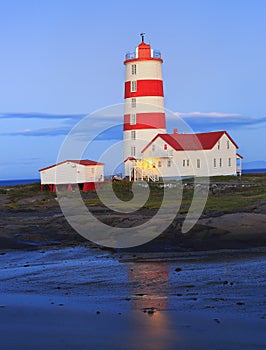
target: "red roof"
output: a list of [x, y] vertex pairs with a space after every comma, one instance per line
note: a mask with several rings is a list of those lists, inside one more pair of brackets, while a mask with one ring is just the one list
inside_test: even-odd
[[134, 161], [137, 159], [134, 157], [128, 157], [123, 161], [126, 162], [129, 160], [130, 161]]
[[44, 170], [49, 169], [62, 164], [70, 162], [68, 163], [71, 163], [80, 164], [86, 166], [100, 165], [104, 165], [104, 163], [102, 163], [90, 160], [67, 160], [62, 162], [43, 168], [38, 171], [40, 172]]
[[238, 148], [236, 144], [226, 131], [219, 131], [217, 132], [210, 132], [194, 134], [160, 134], [156, 135], [153, 139], [142, 151], [142, 153], [159, 137], [167, 143], [173, 148], [178, 151], [179, 150], [205, 150], [212, 149], [222, 136], [226, 134], [233, 144]]

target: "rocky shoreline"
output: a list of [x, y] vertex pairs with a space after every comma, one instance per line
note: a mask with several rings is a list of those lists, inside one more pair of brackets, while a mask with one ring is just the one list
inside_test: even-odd
[[[152, 241], [141, 246], [128, 249], [139, 251], [191, 251], [225, 249], [244, 249], [266, 246], [266, 201], [259, 201], [247, 207], [235, 210], [224, 211], [220, 210], [205, 211], [195, 226], [186, 234], [181, 234], [181, 228], [186, 214], [178, 214], [175, 219], [162, 234]], [[19, 199], [15, 206], [7, 194], [0, 194], [0, 226], [1, 230], [0, 241], [0, 249], [29, 249], [83, 245], [93, 247], [98, 247], [81, 236], [70, 226], [62, 213], [58, 203], [54, 197], [48, 197], [41, 194], [28, 198]], [[128, 214], [118, 215], [103, 207], [97, 206], [89, 209], [100, 220], [114, 226], [131, 227], [151, 218], [157, 210], [144, 208], [133, 215]], [[108, 248], [100, 247], [102, 249]]]

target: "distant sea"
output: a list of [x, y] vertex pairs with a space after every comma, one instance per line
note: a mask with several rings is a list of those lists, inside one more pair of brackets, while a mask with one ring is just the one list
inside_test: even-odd
[[33, 183], [40, 182], [40, 179], [19, 179], [15, 180], [0, 180], [0, 187], [7, 186], [13, 186], [18, 185], [29, 184]]
[[266, 168], [260, 168], [256, 169], [242, 169], [242, 174], [253, 174], [266, 173]]

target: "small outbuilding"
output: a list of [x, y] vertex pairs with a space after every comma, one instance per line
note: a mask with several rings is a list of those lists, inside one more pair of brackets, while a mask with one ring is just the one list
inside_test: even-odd
[[57, 189], [62, 190], [71, 191], [77, 189], [81, 190], [84, 192], [95, 189], [99, 183], [104, 182], [104, 164], [102, 163], [91, 160], [67, 160], [62, 162], [43, 168], [39, 170], [40, 174], [41, 184], [41, 191], [48, 189], [52, 192], [56, 192]]

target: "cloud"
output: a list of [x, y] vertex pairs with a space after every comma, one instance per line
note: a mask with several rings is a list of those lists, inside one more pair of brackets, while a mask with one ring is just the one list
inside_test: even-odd
[[13, 132], [5, 133], [1, 133], [0, 135], [5, 136], [52, 136], [67, 135], [69, 132], [71, 128], [69, 127], [56, 127], [52, 128], [44, 128], [33, 130], [34, 129], [29, 129], [21, 130]]
[[[122, 128], [123, 116], [120, 111], [114, 110], [99, 111], [90, 115], [83, 114], [61, 115], [35, 113], [23, 114], [25, 113], [16, 114], [14, 113], [0, 114], [0, 118], [37, 118], [49, 120], [50, 119], [58, 119], [63, 125], [56, 126], [37, 129], [33, 129], [29, 128], [12, 132], [0, 133], [3, 136], [26, 136], [43, 137], [64, 136], [68, 135], [72, 128], [77, 124], [76, 135], [83, 139], [93, 138], [97, 135], [96, 140], [120, 140], [122, 137]], [[194, 132], [210, 131], [217, 130], [229, 130], [235, 128], [246, 127], [246, 126], [254, 128], [261, 126], [262, 123], [266, 123], [266, 117], [249, 116], [233, 113], [211, 112], [204, 112], [194, 111], [192, 112], [170, 112], [166, 114], [168, 130], [170, 130], [174, 127], [178, 126], [178, 119], [184, 120]], [[121, 123], [119, 127], [117, 123], [118, 118]], [[78, 123], [88, 116], [81, 124]]]
[[49, 120], [53, 119], [58, 120], [70, 120], [68, 119], [75, 120], [79, 120], [86, 116], [86, 114], [61, 114], [63, 115], [58, 114], [54, 114], [36, 113], [0, 113], [0, 119], [42, 119]]
[[174, 114], [184, 118], [189, 117], [207, 117], [214, 118], [212, 117], [219, 118], [236, 117], [241, 117], [241, 114], [226, 113], [214, 112], [175, 112]]
[[[72, 131], [72, 135], [80, 139], [85, 140], [93, 139], [96, 140], [121, 140], [123, 131], [123, 124], [118, 124], [113, 126], [109, 124], [103, 125], [100, 123], [95, 123], [95, 126], [92, 121], [86, 125], [77, 128], [76, 130]], [[40, 137], [67, 136], [70, 132], [73, 126], [57, 126], [59, 127], [54, 127], [35, 129], [26, 129], [12, 132], [4, 133], [0, 133], [1, 136], [11, 136]]]
[[231, 113], [211, 112], [174, 112], [169, 119], [172, 125], [174, 121], [175, 117], [180, 118], [186, 122], [193, 130], [195, 129], [203, 131], [208, 131], [216, 129], [230, 129], [248, 126], [256, 127], [266, 122], [266, 117], [248, 116], [240, 114]]

